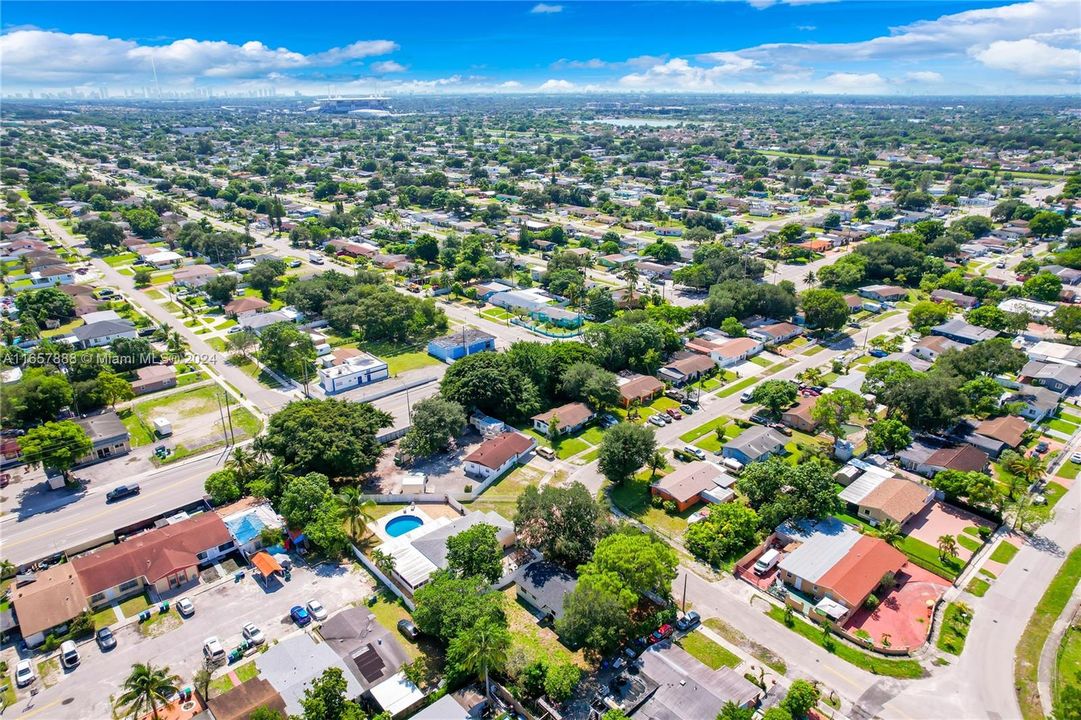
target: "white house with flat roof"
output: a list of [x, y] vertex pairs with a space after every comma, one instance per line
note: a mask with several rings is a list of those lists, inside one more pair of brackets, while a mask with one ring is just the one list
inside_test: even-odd
[[319, 369], [320, 385], [329, 395], [389, 378], [389, 371], [387, 363], [368, 353], [364, 353], [350, 358], [338, 365]]

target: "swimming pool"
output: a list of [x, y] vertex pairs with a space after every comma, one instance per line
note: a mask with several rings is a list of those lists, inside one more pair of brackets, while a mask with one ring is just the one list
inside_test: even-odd
[[386, 534], [391, 537], [398, 537], [415, 529], [423, 525], [424, 523], [423, 519], [415, 515], [400, 515], [389, 520], [384, 527]]

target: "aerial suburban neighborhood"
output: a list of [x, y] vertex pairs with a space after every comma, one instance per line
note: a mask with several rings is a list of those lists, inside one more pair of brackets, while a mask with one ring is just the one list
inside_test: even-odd
[[[1081, 718], [1081, 222], [1081, 116], [1076, 68], [1061, 89], [1012, 102], [1013, 84], [952, 98], [940, 91], [786, 90], [731, 96], [722, 88], [636, 86], [659, 67], [671, 78], [695, 66], [642, 56], [613, 90], [569, 83], [451, 90], [384, 78], [412, 70], [390, 59], [371, 61], [372, 91], [286, 90], [291, 73], [400, 52], [394, 41], [354, 42], [319, 54], [288, 51], [290, 29], [240, 46], [219, 42], [221, 57], [185, 84], [178, 53], [152, 42], [77, 33], [87, 12], [120, 17], [116, 5], [89, 3], [64, 24], [19, 8], [0, 37], [5, 84], [0, 123], [0, 464], [0, 714], [21, 719], [348, 720], [506, 718], [687, 720]], [[153, 78], [117, 67], [78, 84], [76, 50], [61, 73], [43, 35], [79, 42], [130, 43], [126, 57], [154, 61]], [[508, 28], [631, 4], [509, 4], [489, 10]], [[1031, 28], [1043, 42], [1081, 28], [1076, 6], [1033, 0]], [[686, 11], [756, 18], [815, 10], [754, 3]], [[923, 24], [999, 17], [983, 2]], [[620, 64], [553, 58], [553, 69], [600, 71]], [[697, 59], [738, 75], [743, 54]], [[897, 3], [844, 5], [878, 19]], [[158, 35], [142, 23], [122, 36]], [[368, 10], [339, 3], [354, 20]]]

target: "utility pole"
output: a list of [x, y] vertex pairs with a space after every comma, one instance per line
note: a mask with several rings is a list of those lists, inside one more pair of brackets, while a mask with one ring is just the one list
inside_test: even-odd
[[223, 429], [223, 439], [228, 446], [230, 442], [225, 418], [222, 406], [221, 397], [215, 392], [215, 398], [218, 404], [219, 412]]
[[681, 611], [685, 616], [686, 612], [686, 599], [687, 589], [688, 575], [685, 571], [684, 575], [684, 579], [683, 594]]
[[228, 392], [223, 390], [223, 396], [225, 400], [225, 404], [226, 416], [228, 421], [230, 438], [230, 443], [235, 445], [235, 434], [231, 417], [231, 407]]

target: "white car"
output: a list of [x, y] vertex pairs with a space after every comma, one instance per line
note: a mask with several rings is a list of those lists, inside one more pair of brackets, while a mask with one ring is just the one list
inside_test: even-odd
[[15, 674], [16, 683], [17, 687], [24, 687], [35, 681], [36, 677], [30, 660], [22, 660], [17, 664]]
[[1070, 460], [1073, 463], [1077, 464], [1081, 464], [1081, 452], [1076, 452], [1071, 455]]
[[242, 634], [245, 640], [254, 645], [262, 645], [265, 641], [265, 637], [259, 627], [252, 623], [247, 623], [242, 630]]
[[309, 613], [313, 619], [320, 622], [326, 619], [328, 615], [326, 608], [317, 600], [312, 600], [307, 603], [307, 608]]
[[664, 420], [658, 415], [654, 415], [649, 418], [648, 422], [658, 427], [662, 427], [666, 424]]
[[177, 611], [184, 617], [189, 617], [193, 615], [195, 610], [194, 605], [190, 598], [184, 597], [177, 601], [176, 606]]

